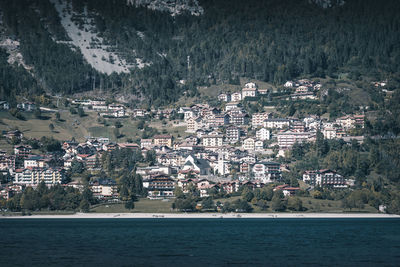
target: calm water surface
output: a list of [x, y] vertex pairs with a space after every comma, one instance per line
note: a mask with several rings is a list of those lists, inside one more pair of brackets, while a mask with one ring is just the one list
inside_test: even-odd
[[400, 219], [394, 219], [21, 219], [2, 219], [0, 223], [1, 230], [0, 247], [0, 266], [175, 266], [246, 266], [250, 265], [261, 266], [400, 266]]

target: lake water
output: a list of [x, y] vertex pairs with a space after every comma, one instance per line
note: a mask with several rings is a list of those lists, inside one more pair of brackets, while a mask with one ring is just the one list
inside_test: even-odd
[[400, 266], [400, 219], [394, 219], [20, 219], [1, 219], [0, 224], [1, 229], [0, 246], [0, 266], [182, 266], [322, 266]]

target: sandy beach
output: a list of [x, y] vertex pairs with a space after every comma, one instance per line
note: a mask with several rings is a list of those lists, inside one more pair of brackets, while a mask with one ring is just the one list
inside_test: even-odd
[[243, 218], [266, 219], [293, 218], [299, 219], [300, 218], [395, 218], [399, 219], [400, 215], [369, 213], [228, 213], [224, 214], [220, 213], [75, 213], [77, 214], [63, 215], [42, 215], [20, 216], [8, 216], [0, 217], [0, 219], [142, 219], [157, 218], [164, 219], [162, 218], [171, 219], [195, 219], [193, 218], [202, 219], [230, 219], [234, 218], [238, 219]]

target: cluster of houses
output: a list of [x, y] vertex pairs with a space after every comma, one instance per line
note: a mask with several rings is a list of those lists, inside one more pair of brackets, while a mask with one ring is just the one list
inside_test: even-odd
[[301, 99], [301, 100], [310, 99], [314, 100], [318, 99], [315, 93], [321, 89], [321, 85], [319, 82], [315, 82], [307, 79], [300, 79], [302, 80], [292, 81], [287, 81], [284, 85], [285, 88], [292, 88], [296, 90], [290, 95], [290, 98], [294, 100]]
[[[21, 111], [29, 112], [33, 112], [36, 108], [36, 104], [32, 102], [22, 102], [17, 104], [17, 109]], [[0, 110], [9, 110], [10, 108], [10, 104], [6, 101], [0, 101]]]
[[[334, 121], [328, 121], [312, 115], [302, 119], [290, 117], [284, 118], [274, 117], [271, 113], [265, 112], [260, 113], [248, 114], [239, 101], [225, 103], [223, 110], [203, 104], [197, 104], [190, 107], [181, 107], [178, 112], [184, 114], [184, 122], [187, 128], [186, 132], [194, 134], [200, 141], [200, 144], [208, 149], [213, 150], [219, 148], [223, 144], [239, 146], [245, 151], [264, 153], [268, 151], [268, 147], [265, 141], [273, 138], [277, 142], [269, 142], [269, 148], [278, 145], [281, 151], [289, 149], [296, 143], [311, 142], [315, 141], [317, 131], [321, 131], [326, 139], [332, 139], [338, 138], [351, 139], [348, 135], [349, 130], [357, 127], [364, 128], [364, 115], [349, 115], [339, 118]], [[242, 91], [231, 94], [219, 94], [218, 99], [222, 101], [239, 100], [249, 97], [257, 96], [260, 92], [254, 83], [247, 83]], [[305, 91], [309, 90], [313, 92], [320, 89], [321, 85], [317, 83], [307, 80], [285, 83], [284, 87], [293, 87], [297, 90]], [[362, 140], [359, 136], [353, 139]]]
[[[249, 114], [242, 106], [242, 100], [269, 93], [268, 89], [259, 89], [255, 83], [247, 83], [240, 92], [219, 94], [218, 99], [222, 102], [220, 107], [212, 107], [207, 104], [196, 104], [189, 107], [181, 107], [177, 109], [160, 109], [153, 112], [160, 117], [168, 117], [174, 113], [180, 113], [186, 128], [187, 136], [176, 138], [168, 134], [156, 135], [151, 138], [141, 139], [139, 144], [131, 143], [113, 143], [107, 138], [87, 138], [85, 142], [66, 141], [61, 145], [64, 152], [60, 155], [33, 155], [30, 145], [16, 145], [12, 156], [0, 151], [0, 172], [12, 178], [13, 189], [7, 189], [2, 195], [25, 186], [37, 186], [42, 180], [48, 185], [63, 184], [65, 171], [71, 168], [74, 161], [80, 162], [87, 171], [100, 171], [102, 167], [100, 161], [103, 152], [118, 149], [130, 149], [139, 151], [145, 156], [151, 151], [155, 151], [155, 165], [137, 168], [136, 172], [143, 176], [143, 185], [148, 191], [148, 198], [164, 198], [173, 197], [175, 188], [180, 186], [183, 192], [187, 191], [190, 185], [195, 186], [203, 197], [208, 196], [211, 190], [224, 191], [228, 193], [237, 192], [241, 186], [245, 185], [251, 188], [260, 188], [271, 182], [280, 182], [284, 168], [274, 157], [284, 155], [295, 143], [312, 142], [316, 140], [317, 132], [321, 131], [326, 139], [341, 138], [351, 140], [347, 135], [350, 129], [364, 127], [364, 115], [348, 115], [332, 121], [323, 120], [317, 116], [311, 116], [301, 119], [291, 117], [281, 118], [267, 112]], [[142, 109], [128, 110], [123, 104], [107, 104], [102, 100], [72, 100], [73, 104], [82, 106], [86, 109], [98, 112], [100, 116], [120, 118], [129, 114], [135, 117], [144, 117], [150, 113]], [[334, 188], [346, 188], [352, 183], [333, 170], [311, 170], [304, 173], [302, 180], [311, 186], [328, 186]], [[108, 179], [98, 179], [90, 183], [90, 188], [98, 199], [118, 199], [118, 187], [115, 181]], [[321, 84], [306, 80], [285, 82], [285, 87], [294, 88], [297, 95], [313, 94], [321, 88]], [[22, 140], [24, 135], [19, 131], [3, 132], [5, 138]], [[279, 187], [288, 197], [300, 189], [285, 185]], [[82, 184], [74, 181], [65, 186], [83, 188]], [[280, 153], [275, 154], [277, 147]]]
[[126, 108], [124, 105], [120, 104], [107, 104], [105, 100], [98, 100], [84, 99], [82, 100], [78, 99], [74, 99], [73, 101], [72, 99], [72, 104], [83, 107], [85, 111], [93, 111], [98, 112], [99, 115], [106, 118], [124, 118], [129, 116], [126, 112]]

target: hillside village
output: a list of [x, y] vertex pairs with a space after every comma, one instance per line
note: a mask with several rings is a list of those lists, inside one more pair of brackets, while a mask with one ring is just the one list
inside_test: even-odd
[[[106, 137], [87, 137], [85, 143], [67, 139], [59, 142], [59, 149], [48, 150], [41, 154], [32, 153], [38, 142], [27, 139], [20, 130], [3, 131], [3, 137], [14, 144], [13, 153], [0, 152], [0, 169], [4, 178], [1, 185], [1, 197], [6, 200], [28, 187], [36, 188], [42, 181], [49, 187], [56, 185], [75, 188], [82, 191], [86, 188], [90, 189], [94, 198], [101, 202], [119, 202], [125, 199], [121, 194], [121, 180], [110, 177], [107, 171], [111, 168], [118, 168], [118, 162], [111, 166], [112, 156], [117, 158], [127, 154], [134, 159], [134, 166], [127, 164], [127, 170], [140, 176], [144, 196], [150, 199], [170, 199], [176, 197], [177, 192], [187, 193], [194, 188], [200, 198], [206, 198], [221, 191], [225, 194], [240, 194], [245, 187], [253, 191], [268, 186], [280, 191], [287, 198], [318, 188], [329, 188], [335, 190], [340, 190], [352, 187], [355, 181], [333, 169], [309, 169], [299, 177], [304, 186], [300, 187], [298, 181], [289, 181], [282, 176], [291, 172], [290, 167], [284, 160], [291, 152], [292, 148], [301, 144], [311, 144], [323, 140], [341, 140], [347, 144], [362, 143], [365, 137], [351, 135], [355, 129], [364, 129], [365, 116], [361, 113], [350, 114], [331, 120], [314, 115], [307, 116], [301, 119], [294, 117], [277, 117], [271, 112], [262, 112], [252, 113], [244, 108], [243, 101], [271, 95], [271, 90], [259, 88], [256, 83], [250, 82], [245, 84], [241, 91], [230, 93], [222, 93], [218, 95], [218, 106], [211, 106], [206, 103], [167, 109], [149, 110], [128, 107], [120, 103], [109, 103], [105, 100], [97, 99], [70, 99], [72, 105], [82, 112], [97, 113], [98, 117], [110, 119], [127, 118], [148, 120], [150, 113], [159, 118], [173, 118], [176, 124], [186, 129], [184, 137], [175, 137], [169, 134], [154, 134], [137, 142], [115, 142]], [[298, 101], [318, 101], [322, 84], [304, 79], [296, 81], [287, 81], [283, 86], [292, 93], [285, 97]], [[46, 111], [50, 109], [29, 102], [17, 103], [17, 110], [25, 112]], [[1, 107], [4, 112], [10, 109], [9, 104], [3, 101]], [[79, 178], [82, 173], [89, 173], [89, 178]], [[45, 139], [44, 142], [57, 143], [54, 139]]]

